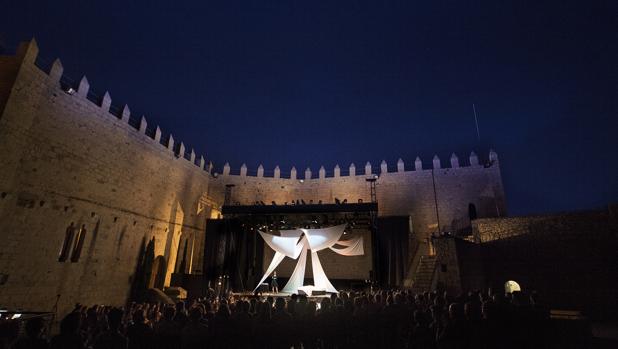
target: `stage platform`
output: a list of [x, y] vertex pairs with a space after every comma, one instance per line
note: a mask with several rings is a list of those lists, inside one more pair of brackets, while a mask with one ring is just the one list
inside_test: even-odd
[[[264, 298], [271, 297], [275, 298], [280, 297], [287, 298], [291, 297], [292, 293], [285, 293], [281, 292], [277, 293], [271, 292], [263, 292], [257, 296]], [[251, 298], [255, 296], [253, 292], [232, 292], [232, 296], [237, 297], [244, 297]], [[328, 293], [322, 295], [317, 295], [307, 296], [308, 299], [319, 300], [325, 298], [330, 298], [330, 294]]]

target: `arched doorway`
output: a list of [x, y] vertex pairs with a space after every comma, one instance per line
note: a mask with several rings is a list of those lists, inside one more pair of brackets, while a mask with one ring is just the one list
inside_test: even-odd
[[152, 271], [150, 280], [147, 287], [152, 288], [163, 289], [165, 281], [167, 266], [167, 262], [163, 256], [157, 256], [154, 260], [152, 266]]
[[521, 291], [521, 289], [520, 285], [516, 282], [512, 280], [508, 280], [504, 285], [505, 291], [505, 293], [511, 293]]

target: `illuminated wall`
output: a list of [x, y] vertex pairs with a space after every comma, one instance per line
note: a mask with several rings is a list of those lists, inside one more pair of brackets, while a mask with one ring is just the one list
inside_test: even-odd
[[[78, 302], [85, 304], [125, 304], [143, 242], [155, 237], [155, 256], [162, 256], [167, 267], [166, 278], [169, 283], [169, 274], [180, 265], [178, 251], [188, 240], [191, 251], [202, 251], [205, 220], [211, 216], [213, 201], [208, 199], [210, 175], [192, 153], [187, 155], [188, 159], [178, 155], [179, 149], [162, 144], [160, 129], [149, 130], [144, 118], [136, 128], [129, 123], [130, 113], [127, 107], [118, 115], [114, 115], [109, 94], [94, 102], [87, 98], [89, 85], [85, 77], [71, 95], [60, 82], [63, 68], [59, 61], [55, 61], [48, 74], [34, 65], [38, 51], [35, 41], [21, 47], [16, 56], [1, 56], [0, 61], [0, 101], [6, 101], [0, 108], [0, 214], [0, 273], [6, 277], [6, 282], [0, 286], [0, 304], [6, 307], [50, 311], [57, 295], [61, 295], [59, 309], [62, 314]], [[67, 235], [66, 231], [72, 222], [78, 227], [85, 226], [86, 231], [78, 260], [59, 262], [58, 255]], [[193, 253], [193, 260], [186, 263], [198, 274], [202, 265], [200, 253]], [[74, 247], [75, 238], [69, 243]]]

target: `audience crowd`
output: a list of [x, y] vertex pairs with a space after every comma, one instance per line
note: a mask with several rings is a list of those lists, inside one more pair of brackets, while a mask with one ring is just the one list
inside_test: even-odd
[[124, 308], [94, 305], [89, 307], [79, 305], [61, 320], [58, 333], [48, 340], [44, 334], [45, 322], [39, 317], [28, 321], [23, 333], [6, 346], [14, 349], [29, 348], [77, 349], [124, 348], [138, 349], [145, 348], [283, 348], [287, 349], [348, 348], [537, 348], [547, 347], [546, 329], [549, 321], [549, 311], [534, 298], [519, 292], [507, 295], [472, 292], [452, 298], [445, 294], [432, 293], [414, 294], [408, 291], [380, 291], [373, 292], [344, 292], [324, 298], [310, 298], [294, 295], [287, 298], [231, 296], [196, 300], [187, 306], [183, 301], [175, 305], [133, 303]]

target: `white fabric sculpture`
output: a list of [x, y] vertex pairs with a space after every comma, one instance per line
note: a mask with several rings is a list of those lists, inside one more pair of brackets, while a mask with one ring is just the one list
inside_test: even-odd
[[[299, 259], [289, 280], [281, 291], [287, 293], [297, 293], [299, 289], [309, 293], [315, 290], [322, 290], [333, 293], [338, 293], [328, 279], [321, 265], [317, 252], [328, 248], [341, 255], [348, 256], [358, 256], [364, 254], [363, 238], [359, 237], [349, 240], [339, 240], [343, 234], [346, 224], [326, 228], [317, 229], [280, 230], [280, 236], [268, 234], [258, 231], [264, 240], [275, 252], [272, 261], [254, 291], [258, 288], [283, 260], [286, 256], [293, 259]], [[314, 286], [303, 286], [308, 250], [311, 250], [311, 256], [314, 282]], [[344, 248], [334, 248], [336, 244]]]

